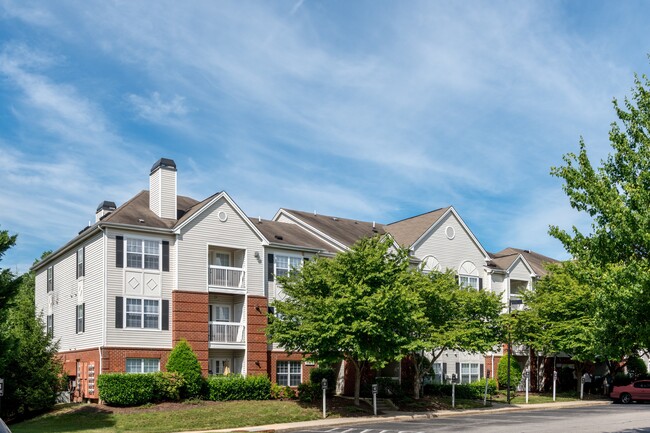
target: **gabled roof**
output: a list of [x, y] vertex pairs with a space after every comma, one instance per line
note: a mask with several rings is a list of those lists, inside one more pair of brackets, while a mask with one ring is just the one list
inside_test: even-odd
[[542, 277], [548, 273], [544, 266], [545, 263], [557, 263], [558, 260], [545, 256], [530, 250], [526, 250], [509, 247], [497, 253], [491, 254], [491, 263], [497, 268], [503, 270], [507, 270], [511, 267], [518, 257], [522, 257], [526, 263], [533, 271], [537, 276]]
[[408, 218], [388, 224], [383, 228], [390, 233], [398, 244], [404, 247], [410, 247], [451, 208], [449, 207], [438, 209], [419, 215]]
[[309, 249], [327, 252], [335, 253], [336, 249], [330, 244], [317, 237], [296, 224], [286, 223], [262, 219], [258, 219], [250, 218], [250, 220], [266, 238], [271, 245]]
[[274, 218], [275, 221], [282, 213], [297, 223], [302, 225], [305, 229], [310, 230], [315, 234], [334, 240], [340, 247], [349, 248], [358, 240], [362, 238], [385, 234], [384, 225], [377, 223], [369, 222], [337, 217], [317, 214], [301, 211], [284, 209], [280, 209]]
[[[121, 205], [113, 212], [103, 217], [100, 221], [121, 224], [126, 224], [136, 226], [157, 228], [170, 229], [175, 226], [178, 220], [158, 217], [149, 207], [149, 190], [143, 190], [128, 201]], [[192, 198], [184, 196], [177, 196], [177, 207], [179, 215], [184, 215], [200, 202]]]

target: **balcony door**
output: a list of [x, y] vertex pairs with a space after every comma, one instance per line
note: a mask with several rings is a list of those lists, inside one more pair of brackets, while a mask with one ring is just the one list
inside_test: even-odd
[[209, 304], [209, 318], [210, 322], [231, 322], [231, 306], [223, 304]]

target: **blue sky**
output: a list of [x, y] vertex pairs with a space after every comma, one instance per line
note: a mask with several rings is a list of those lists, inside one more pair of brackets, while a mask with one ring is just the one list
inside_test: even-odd
[[497, 251], [508, 246], [532, 249], [557, 258], [567, 258], [560, 243], [546, 235], [549, 225], [589, 227], [589, 220], [570, 209], [559, 180], [549, 176], [549, 167], [560, 164], [563, 153], [576, 150], [581, 135], [596, 162], [609, 152], [607, 134], [614, 117], [611, 101], [629, 94], [635, 72], [647, 72], [650, 34], [647, 30], [648, 2], [546, 1], [481, 2], [463, 1], [320, 1], [228, 2], [128, 1], [40, 2], [0, 0], [0, 227], [18, 235], [18, 245], [3, 258], [2, 266], [25, 271], [40, 252], [61, 246], [92, 220], [98, 202], [111, 199], [119, 205], [148, 185], [148, 170], [159, 157], [173, 158], [178, 166], [178, 192], [199, 199], [225, 189], [249, 215], [269, 218], [282, 207], [386, 223], [453, 204], [487, 250]]

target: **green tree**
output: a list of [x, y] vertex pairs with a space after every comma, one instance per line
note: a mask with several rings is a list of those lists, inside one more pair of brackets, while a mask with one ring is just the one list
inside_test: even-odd
[[267, 331], [270, 340], [280, 344], [286, 351], [307, 353], [313, 359], [327, 363], [343, 360], [355, 367], [355, 404], [359, 405], [360, 383], [364, 369], [368, 366], [379, 368], [394, 360], [401, 359], [410, 340], [414, 324], [423, 314], [419, 306], [420, 300], [412, 284], [421, 281], [410, 266], [407, 251], [394, 249], [391, 237], [362, 238], [348, 251], [341, 253], [330, 259], [317, 258], [308, 262], [299, 270], [278, 279], [286, 295], [285, 300], [276, 300], [273, 304], [277, 314], [271, 318]]
[[44, 331], [44, 324], [41, 317], [37, 317], [35, 309], [35, 276], [31, 271], [22, 276], [17, 292], [12, 300], [11, 307], [6, 312], [5, 320], [0, 325], [0, 339], [5, 342], [5, 350], [0, 353], [0, 377], [5, 378], [5, 393], [2, 407], [4, 415], [11, 417], [20, 417], [52, 407], [55, 403], [57, 394], [65, 388], [62, 366], [57, 356], [58, 346]]
[[183, 391], [184, 397], [197, 397], [201, 395], [204, 383], [201, 366], [196, 355], [189, 344], [186, 339], [181, 339], [174, 347], [170, 353], [166, 366], [167, 371], [178, 373], [182, 378], [184, 383], [184, 387]]
[[415, 398], [419, 398], [422, 377], [431, 372], [432, 366], [445, 350], [460, 350], [472, 353], [485, 353], [498, 344], [501, 333], [498, 319], [502, 308], [501, 302], [494, 293], [472, 290], [458, 286], [454, 272], [433, 272], [427, 274], [421, 274], [425, 281], [417, 285], [415, 290], [420, 299], [419, 305], [424, 314], [417, 317], [418, 321], [413, 321], [414, 328], [411, 333], [411, 339], [407, 348], [408, 354], [413, 361], [415, 377], [413, 390]]
[[[5, 317], [5, 311], [11, 306], [11, 302], [18, 290], [20, 285], [20, 278], [17, 278], [10, 269], [6, 268], [4, 269], [0, 269], [0, 318]], [[15, 245], [17, 237], [16, 235], [11, 236], [7, 230], [0, 230], [0, 262], [8, 250]]]
[[[622, 319], [618, 327], [623, 329], [623, 339], [617, 340], [611, 335], [595, 335], [596, 338], [623, 342], [604, 355], [610, 359], [616, 352], [625, 351], [629, 355], [637, 349], [649, 350], [650, 346], [650, 322], [645, 319], [650, 303], [650, 98], [648, 78], [644, 75], [635, 77], [631, 97], [626, 97], [621, 105], [616, 99], [613, 103], [619, 122], [612, 124], [609, 135], [612, 152], [597, 168], [593, 166], [588, 156], [585, 143], [581, 140], [578, 154], [569, 153], [564, 156], [565, 165], [552, 168], [551, 173], [564, 180], [564, 189], [572, 207], [589, 215], [592, 221], [590, 233], [583, 233], [575, 226], [570, 233], [553, 225], [549, 233], [562, 242], [566, 250], [583, 265], [587, 273], [591, 273], [591, 266], [598, 268], [599, 276], [589, 283], [596, 293], [598, 310], [594, 314], [601, 320]], [[613, 327], [608, 325], [604, 328], [611, 331]]]
[[[508, 382], [508, 356], [507, 354], [501, 358], [497, 366], [497, 378], [499, 389], [506, 389]], [[510, 389], [515, 388], [516, 389], [522, 378], [522, 369], [517, 360], [514, 356], [510, 356]]]

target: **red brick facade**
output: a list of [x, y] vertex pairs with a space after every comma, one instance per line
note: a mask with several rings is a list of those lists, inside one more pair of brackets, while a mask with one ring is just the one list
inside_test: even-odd
[[165, 349], [123, 348], [104, 348], [102, 351], [102, 373], [117, 372], [126, 372], [126, 358], [145, 358], [160, 359], [160, 370], [164, 372], [170, 350]]
[[202, 368], [203, 374], [207, 376], [208, 372], [208, 329], [209, 313], [208, 309], [209, 297], [208, 292], [172, 291], [172, 342], [174, 344], [184, 337], [186, 339], [196, 354]]
[[95, 400], [99, 400], [99, 392], [96, 386], [96, 382], [97, 378], [100, 373], [100, 352], [98, 348], [93, 349], [83, 350], [59, 353], [59, 357], [62, 362], [64, 371], [69, 377], [68, 387], [71, 391], [71, 399], [74, 401]]
[[268, 320], [267, 316], [268, 308], [268, 301], [266, 297], [260, 296], [249, 296], [247, 306], [247, 364], [246, 368], [247, 374], [264, 374], [269, 373], [267, 339], [265, 334], [265, 330]]

